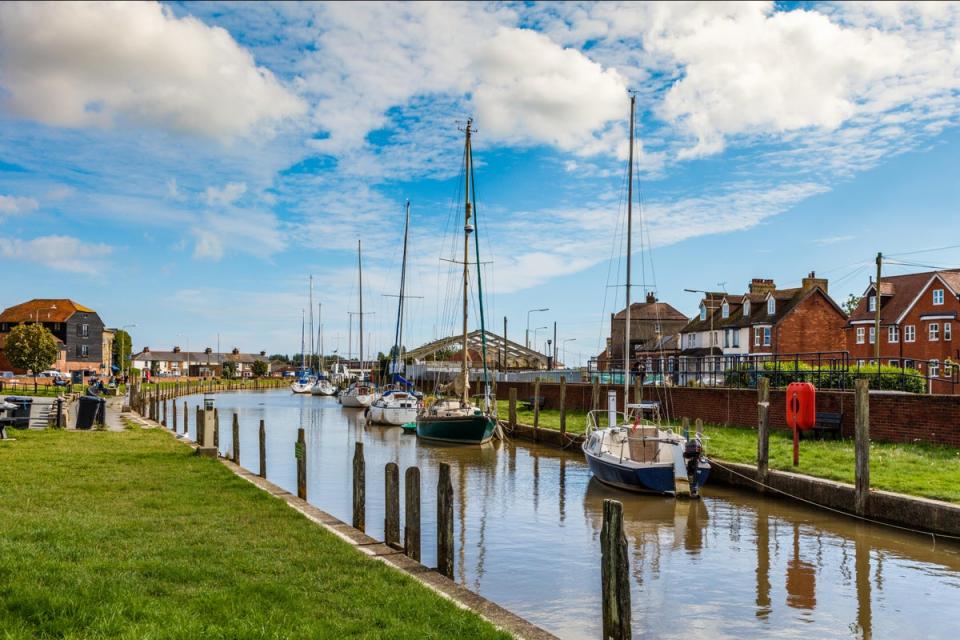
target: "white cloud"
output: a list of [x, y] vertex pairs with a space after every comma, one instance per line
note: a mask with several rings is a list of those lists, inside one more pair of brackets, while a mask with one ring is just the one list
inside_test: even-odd
[[36, 199], [28, 197], [10, 196], [0, 195], [0, 214], [6, 214], [10, 215], [23, 213], [36, 210], [39, 205]]
[[205, 200], [208, 206], [224, 206], [231, 205], [247, 192], [247, 187], [245, 183], [241, 182], [232, 182], [226, 184], [222, 188], [212, 187], [208, 187], [205, 192]]
[[6, 92], [5, 107], [16, 114], [51, 125], [65, 127], [108, 126], [117, 123], [148, 125], [176, 132], [226, 140], [251, 134], [258, 127], [303, 113], [306, 108], [301, 100], [281, 85], [270, 71], [258, 66], [250, 53], [236, 43], [226, 30], [208, 26], [193, 17], [175, 18], [169, 10], [156, 2], [45, 2], [41, 3], [0, 3], [0, 83]]
[[835, 235], [833, 236], [828, 236], [820, 238], [814, 240], [815, 243], [822, 245], [830, 245], [849, 241], [855, 239], [856, 236], [852, 235]]
[[44, 266], [59, 270], [90, 274], [96, 273], [104, 268], [104, 259], [114, 251], [109, 245], [98, 243], [87, 243], [71, 236], [51, 235], [27, 240], [12, 238], [0, 238], [0, 254], [3, 258], [34, 266]]
[[263, 259], [269, 259], [272, 255], [281, 251], [286, 247], [286, 236], [279, 227], [277, 218], [271, 213], [250, 210], [234, 209], [228, 214], [205, 213], [190, 229], [195, 241], [193, 256], [197, 259], [216, 261], [220, 260], [228, 250], [244, 253]]

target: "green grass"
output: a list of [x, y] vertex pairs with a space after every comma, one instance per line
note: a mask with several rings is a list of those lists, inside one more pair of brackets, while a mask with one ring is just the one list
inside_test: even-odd
[[[960, 503], [960, 449], [942, 446], [923, 444], [872, 443], [870, 452], [871, 488]], [[800, 466], [792, 466], [792, 433], [776, 429], [771, 432], [769, 450], [769, 467], [849, 483], [854, 483], [855, 456], [853, 440], [800, 440]], [[705, 444], [707, 454], [718, 459], [756, 465], [757, 433], [755, 429], [714, 426], [705, 426], [704, 432], [708, 439]]]
[[[566, 416], [567, 432], [571, 434], [581, 434], [585, 432], [587, 411], [568, 410]], [[540, 410], [538, 427], [560, 430], [560, 409], [545, 409]], [[532, 426], [534, 422], [534, 413], [532, 409], [526, 409], [523, 400], [518, 400], [517, 407], [517, 422]], [[498, 417], [506, 421], [509, 417], [509, 400], [497, 400]], [[599, 416], [602, 426], [606, 426], [606, 412]]]
[[17, 441], [0, 445], [0, 634], [4, 638], [345, 638], [508, 638], [471, 612], [463, 610], [404, 575], [364, 555], [212, 460], [198, 458], [163, 431], [134, 429], [123, 432], [17, 431]]

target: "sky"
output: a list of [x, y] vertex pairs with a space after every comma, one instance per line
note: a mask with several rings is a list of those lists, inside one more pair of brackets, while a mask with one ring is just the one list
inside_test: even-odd
[[[830, 293], [839, 301], [866, 288], [877, 251], [889, 255], [888, 274], [960, 265], [960, 152], [960, 5], [952, 3], [334, 3], [76, 3], [0, 3], [0, 304], [66, 296], [97, 310], [109, 327], [131, 326], [135, 349], [206, 348], [298, 353], [311, 274], [327, 352], [357, 352], [357, 241], [362, 241], [366, 351], [388, 351], [393, 341], [406, 199], [411, 211], [404, 345], [409, 348], [458, 331], [456, 266], [449, 263], [462, 239], [462, 126], [473, 117], [478, 229], [487, 326], [522, 342], [530, 308], [530, 328], [540, 349], [556, 323], [565, 362], [580, 365], [603, 349], [611, 313], [623, 307], [629, 94], [636, 95], [633, 300], [649, 291], [692, 316], [700, 299], [684, 288], [743, 292], [755, 276], [795, 287], [810, 270], [830, 279]], [[474, 301], [470, 327], [480, 326]]]

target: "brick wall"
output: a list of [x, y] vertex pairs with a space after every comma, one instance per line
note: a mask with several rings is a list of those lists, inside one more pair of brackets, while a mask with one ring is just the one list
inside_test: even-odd
[[[870, 395], [871, 435], [873, 440], [893, 442], [927, 442], [960, 447], [960, 395], [917, 395], [879, 392]], [[757, 425], [757, 391], [725, 388], [673, 388], [667, 393], [664, 389], [646, 388], [644, 396], [659, 400], [671, 417], [701, 418], [708, 423], [753, 427]], [[854, 430], [854, 396], [853, 392], [817, 391], [817, 411], [843, 413], [842, 428], [845, 437], [852, 437]], [[567, 408], [575, 410], [591, 409], [592, 386], [584, 383], [569, 383], [566, 390]], [[786, 429], [785, 412], [785, 391], [771, 389], [770, 423], [773, 428]], [[525, 382], [498, 383], [496, 394], [501, 399], [508, 399], [510, 388], [516, 388], [519, 402], [532, 397], [534, 384]], [[542, 383], [541, 392], [547, 408], [559, 408], [559, 385]], [[618, 407], [622, 407], [622, 387], [600, 384], [600, 408], [606, 407], [607, 390], [617, 391]]]

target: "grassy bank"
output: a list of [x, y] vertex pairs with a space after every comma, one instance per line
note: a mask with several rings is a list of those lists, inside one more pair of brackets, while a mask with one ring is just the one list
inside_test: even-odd
[[[566, 421], [568, 434], [581, 434], [585, 432], [587, 412], [583, 411], [567, 410]], [[539, 427], [560, 430], [560, 409], [541, 409], [539, 417]], [[518, 399], [517, 408], [517, 421], [522, 424], [533, 425], [534, 421], [534, 413], [532, 409], [525, 408], [526, 404]], [[497, 400], [498, 417], [506, 421], [509, 417], [509, 400]], [[600, 415], [601, 426], [606, 426], [606, 414]]]
[[173, 638], [390, 638], [507, 637], [473, 614], [463, 610], [404, 575], [362, 554], [232, 473], [215, 460], [194, 458], [189, 450], [161, 431], [135, 429], [125, 432], [17, 432], [18, 441], [0, 445], [0, 629], [4, 638], [72, 637]]

